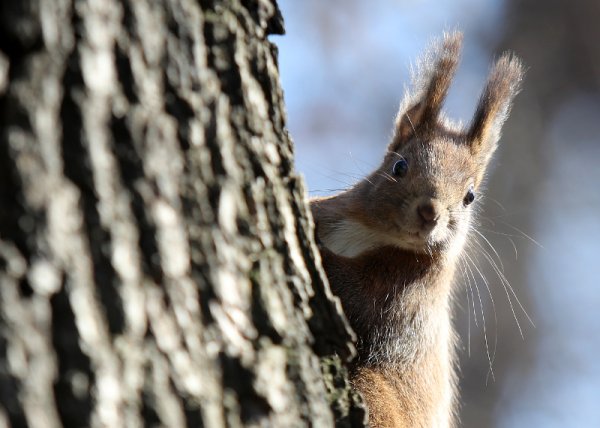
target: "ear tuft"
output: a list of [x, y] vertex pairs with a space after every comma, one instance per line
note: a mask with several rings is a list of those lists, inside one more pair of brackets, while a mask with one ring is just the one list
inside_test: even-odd
[[475, 115], [469, 129], [467, 138], [474, 154], [482, 153], [486, 157], [490, 157], [494, 150], [500, 137], [501, 129], [509, 114], [513, 99], [519, 92], [524, 73], [524, 68], [521, 61], [515, 56], [510, 53], [504, 53], [491, 69], [486, 85], [478, 104]]
[[398, 145], [404, 143], [421, 129], [431, 129], [436, 123], [449, 88], [459, 62], [463, 36], [461, 32], [455, 31], [451, 33], [444, 33], [443, 38], [433, 41], [425, 54], [418, 60], [416, 68], [412, 70], [412, 89], [406, 93], [401, 105], [396, 120], [395, 135], [392, 145]]

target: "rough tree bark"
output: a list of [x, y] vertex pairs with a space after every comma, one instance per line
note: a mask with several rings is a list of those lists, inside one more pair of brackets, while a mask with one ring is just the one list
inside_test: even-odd
[[291, 140], [287, 134], [274, 45], [266, 37], [284, 30], [275, 0], [4, 0], [0, 12], [0, 425], [43, 427], [70, 426], [299, 426], [362, 425], [363, 413], [349, 390], [341, 361], [352, 356], [351, 334], [338, 304], [332, 298], [316, 252], [302, 180], [293, 172]]

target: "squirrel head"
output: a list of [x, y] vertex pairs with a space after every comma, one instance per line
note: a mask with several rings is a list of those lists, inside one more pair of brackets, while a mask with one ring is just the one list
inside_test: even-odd
[[353, 211], [356, 219], [374, 233], [386, 237], [387, 242], [412, 251], [428, 253], [442, 251], [465, 236], [471, 223], [472, 211], [477, 204], [478, 196], [488, 163], [497, 146], [502, 126], [507, 117], [513, 99], [518, 92], [523, 73], [521, 62], [511, 54], [503, 54], [493, 66], [470, 125], [465, 129], [452, 124], [442, 116], [441, 109], [460, 58], [462, 34], [455, 32], [443, 36], [419, 61], [413, 75], [413, 88], [406, 93], [396, 120], [393, 138], [380, 167], [353, 189], [353, 200], [365, 205]]

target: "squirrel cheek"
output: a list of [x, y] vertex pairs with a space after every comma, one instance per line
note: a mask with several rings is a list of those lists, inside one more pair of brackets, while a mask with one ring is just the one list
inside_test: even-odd
[[431, 229], [430, 235], [430, 239], [435, 242], [440, 242], [445, 240], [451, 235], [451, 231], [448, 227], [447, 221], [441, 218], [432, 230]]
[[457, 215], [453, 215], [449, 217], [448, 224], [448, 228], [453, 235], [465, 234], [465, 236], [467, 232], [471, 221], [471, 210], [466, 209]]

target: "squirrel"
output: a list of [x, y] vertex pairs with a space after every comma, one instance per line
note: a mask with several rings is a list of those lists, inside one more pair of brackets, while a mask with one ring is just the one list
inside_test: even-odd
[[381, 164], [375, 171], [349, 189], [331, 197], [314, 198], [310, 202], [321, 259], [333, 292], [340, 298], [345, 313], [357, 336], [357, 357], [351, 368], [351, 383], [364, 397], [371, 427], [450, 427], [456, 425], [457, 377], [455, 370], [455, 335], [451, 321], [453, 285], [456, 266], [469, 235], [487, 165], [498, 144], [501, 129], [509, 113], [513, 99], [519, 91], [524, 72], [521, 60], [506, 52], [493, 65], [470, 125], [466, 128], [453, 123], [442, 115], [441, 109], [459, 61], [462, 39], [461, 32], [452, 32], [434, 41], [413, 72], [412, 89], [406, 92], [395, 121], [394, 133]]

